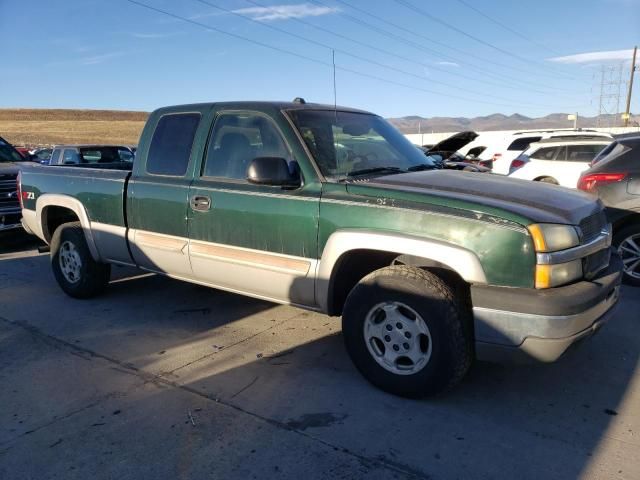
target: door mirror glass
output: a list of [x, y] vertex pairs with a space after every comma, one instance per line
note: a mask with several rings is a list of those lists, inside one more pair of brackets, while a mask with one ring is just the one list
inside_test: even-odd
[[266, 185], [286, 187], [299, 187], [301, 184], [300, 174], [295, 164], [289, 165], [286, 159], [279, 157], [259, 157], [252, 160], [247, 170], [247, 179], [249, 183], [261, 185]]

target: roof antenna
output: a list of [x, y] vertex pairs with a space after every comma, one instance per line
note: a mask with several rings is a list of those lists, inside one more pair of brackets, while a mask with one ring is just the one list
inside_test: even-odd
[[334, 103], [334, 107], [335, 121], [337, 125], [337, 103], [336, 82], [336, 76], [335, 55], [335, 50], [332, 49], [332, 54], [333, 76], [333, 83]]

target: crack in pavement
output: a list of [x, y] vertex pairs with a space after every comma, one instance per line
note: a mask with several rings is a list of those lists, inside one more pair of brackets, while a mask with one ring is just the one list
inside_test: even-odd
[[[24, 321], [11, 320], [0, 316], [0, 320], [10, 325], [22, 328], [34, 336], [55, 344], [60, 350], [71, 350], [67, 353], [76, 352], [84, 353], [94, 359], [99, 359], [115, 365], [130, 372], [146, 382], [152, 383], [158, 386], [166, 386], [193, 394], [203, 399], [213, 402], [217, 405], [231, 409], [237, 412], [251, 417], [276, 428], [299, 435], [324, 446], [343, 453], [356, 459], [364, 466], [381, 468], [401, 474], [409, 478], [424, 480], [431, 480], [429, 475], [409, 465], [390, 460], [383, 456], [369, 457], [292, 427], [280, 421], [252, 412], [230, 402], [225, 401], [186, 385], [182, 385], [159, 375], [147, 372], [133, 365], [69, 342], [44, 332], [38, 328]], [[305, 311], [282, 322], [283, 323], [305, 313]]]

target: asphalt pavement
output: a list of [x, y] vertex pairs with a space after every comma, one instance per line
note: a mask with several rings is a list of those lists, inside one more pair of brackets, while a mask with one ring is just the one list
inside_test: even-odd
[[126, 268], [114, 268], [111, 285], [104, 296], [79, 302], [64, 295], [53, 279], [47, 254], [37, 254], [37, 241], [18, 233], [0, 235], [0, 479], [249, 479], [253, 478], [318, 479], [640, 479], [640, 334], [640, 289], [625, 287], [616, 316], [595, 336], [571, 350], [556, 364], [519, 367], [477, 363], [461, 385], [440, 397], [416, 401], [393, 397], [369, 385], [352, 366], [343, 348], [339, 319], [217, 291]]

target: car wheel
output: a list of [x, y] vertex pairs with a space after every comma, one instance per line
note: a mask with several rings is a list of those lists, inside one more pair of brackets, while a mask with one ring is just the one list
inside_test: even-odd
[[624, 267], [624, 274], [623, 281], [628, 284], [636, 286], [640, 286], [640, 224], [635, 224], [623, 228], [614, 234], [613, 243], [622, 259]]
[[55, 231], [50, 244], [50, 254], [52, 269], [57, 282], [65, 293], [75, 298], [89, 298], [97, 295], [105, 289], [109, 281], [110, 275], [110, 265], [96, 262], [90, 253], [82, 227], [78, 222], [62, 224]]
[[554, 178], [550, 177], [544, 177], [537, 180], [539, 181], [539, 182], [552, 184], [556, 185], [560, 185], [559, 184]]
[[439, 277], [422, 269], [406, 266], [391, 266], [375, 271], [361, 280], [348, 296], [343, 313], [342, 326], [346, 348], [356, 367], [369, 382], [390, 393], [411, 398], [435, 394], [453, 386], [462, 379], [470, 367], [473, 357], [473, 341], [471, 327], [470, 312], [465, 301], [456, 297], [454, 289]]

